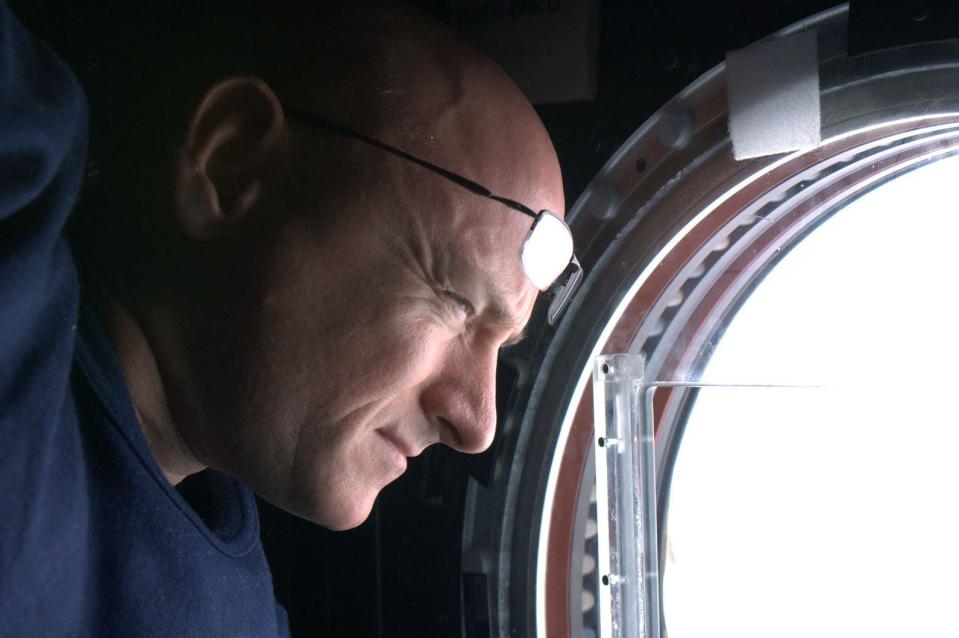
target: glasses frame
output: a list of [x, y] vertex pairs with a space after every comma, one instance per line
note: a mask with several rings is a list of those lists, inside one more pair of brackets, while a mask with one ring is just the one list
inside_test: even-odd
[[[530, 230], [530, 234], [544, 214], [559, 218], [552, 211], [544, 210], [537, 212], [517, 201], [494, 194], [491, 190], [472, 180], [354, 130], [306, 111], [282, 105], [287, 118], [325, 129], [340, 135], [357, 140], [415, 164], [436, 174], [478, 196], [496, 201], [534, 220]], [[574, 252], [568, 264], [553, 283], [543, 292], [551, 299], [547, 314], [548, 325], [555, 325], [577, 290], [583, 278], [583, 270]], [[524, 246], [530, 235], [528, 234]]]

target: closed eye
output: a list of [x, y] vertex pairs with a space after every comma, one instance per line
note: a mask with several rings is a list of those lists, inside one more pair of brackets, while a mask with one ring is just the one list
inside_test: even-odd
[[444, 293], [456, 306], [469, 316], [474, 316], [476, 313], [475, 308], [470, 301], [463, 296], [453, 291], [445, 290]]

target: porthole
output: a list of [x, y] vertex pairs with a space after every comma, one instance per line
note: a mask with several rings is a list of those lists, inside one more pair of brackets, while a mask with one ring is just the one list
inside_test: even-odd
[[[600, 586], [594, 560], [596, 519], [590, 452], [593, 446], [589, 376], [592, 358], [601, 353], [628, 352], [644, 354], [651, 379], [697, 381], [717, 370], [726, 332], [734, 331], [738, 312], [797, 248], [844, 216], [837, 213], [906, 179], [956, 164], [949, 157], [959, 150], [959, 44], [947, 40], [849, 58], [846, 52], [847, 8], [839, 7], [786, 29], [778, 36], [813, 29], [818, 34], [823, 143], [813, 150], [744, 161], [733, 160], [726, 124], [724, 67], [711, 70], [662, 108], [616, 152], [568, 215], [588, 277], [564, 321], [516, 365], [524, 372], [505, 423], [489, 486], [470, 485], [463, 542], [465, 578], [482, 574], [490, 629], [497, 635], [582, 636], [595, 631], [595, 588]], [[684, 462], [683, 433], [706, 403], [697, 389], [674, 387], [657, 390], [655, 397], [660, 521], [668, 521], [669, 485]], [[679, 145], [662, 140], [659, 124], [674, 113], [687, 113], [688, 131]], [[951, 284], [943, 271], [930, 274], [942, 296]], [[915, 216], [901, 215], [900, 224], [917, 223]], [[856, 251], [850, 246], [849, 263], [856, 263]]]

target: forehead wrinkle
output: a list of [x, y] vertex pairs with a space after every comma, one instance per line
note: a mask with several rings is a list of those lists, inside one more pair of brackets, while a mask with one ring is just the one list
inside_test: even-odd
[[[483, 313], [491, 325], [499, 330], [512, 332], [507, 342], [512, 343], [520, 340], [527, 319], [537, 295], [524, 274], [519, 274], [519, 279], [514, 282], [515, 274], [512, 276], [502, 268], [496, 268], [490, 272], [491, 279], [484, 283], [485, 300]], [[513, 267], [519, 271], [519, 257], [517, 253]]]
[[405, 195], [402, 200], [410, 203], [405, 215], [408, 235], [407, 248], [421, 266], [428, 280], [441, 287], [450, 287], [476, 304], [479, 315], [489, 327], [499, 332], [511, 332], [510, 342], [519, 340], [527, 311], [535, 297], [530, 298], [527, 279], [521, 272], [519, 253], [522, 237], [531, 223], [524, 216], [495, 201], [476, 196], [418, 166], [405, 163], [397, 158], [387, 158], [397, 172], [395, 187]]
[[[440, 188], [429, 188], [420, 180], [422, 168], [388, 155], [383, 160], [388, 170], [385, 177], [389, 182], [393, 195], [390, 204], [381, 208], [384, 219], [381, 230], [387, 242], [397, 247], [407, 265], [415, 270], [418, 276], [433, 284], [449, 284], [450, 259], [447, 248], [450, 234], [455, 233], [458, 223], [448, 213], [452, 208]], [[368, 147], [365, 151], [376, 157], [383, 151]]]

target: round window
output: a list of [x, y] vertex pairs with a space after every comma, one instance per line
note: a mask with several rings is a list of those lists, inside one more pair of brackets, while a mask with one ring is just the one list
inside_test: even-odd
[[[949, 468], [953, 445], [946, 399], [957, 376], [948, 369], [957, 349], [948, 329], [957, 322], [951, 308], [954, 184], [959, 146], [959, 43], [946, 40], [849, 58], [846, 51], [847, 9], [839, 6], [770, 37], [814, 30], [818, 39], [822, 142], [816, 149], [736, 162], [728, 134], [724, 67], [712, 70], [665, 105], [616, 152], [568, 214], [587, 278], [559, 326], [534, 345], [502, 362], [508, 397], [496, 458], [485, 485], [474, 481], [469, 490], [463, 542], [465, 618], [483, 617], [497, 635], [583, 636], [597, 630], [596, 510], [593, 488], [591, 366], [597, 354], [626, 352], [644, 355], [648, 380], [676, 383], [658, 388], [653, 398], [656, 432], [660, 551], [665, 629], [676, 638], [706, 634], [695, 622], [706, 621], [709, 635], [872, 634], [881, 626], [901, 636], [905, 622], [926, 614], [942, 636], [956, 627], [935, 622], [951, 590], [938, 579], [957, 566], [945, 540], [955, 533], [945, 496], [958, 477]], [[709, 382], [823, 386], [815, 388], [688, 387]], [[895, 602], [903, 608], [894, 622], [887, 611]]]

